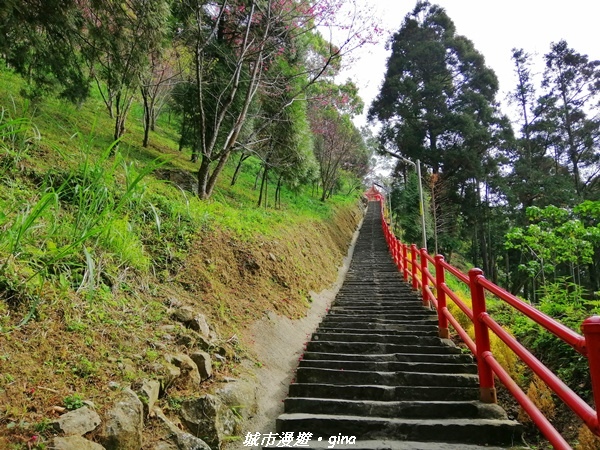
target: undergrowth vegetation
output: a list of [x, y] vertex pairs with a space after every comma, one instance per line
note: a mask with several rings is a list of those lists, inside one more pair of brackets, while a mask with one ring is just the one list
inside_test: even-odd
[[[221, 351], [228, 359], [215, 361], [216, 378], [238, 374], [240, 357], [254, 358], [243, 339], [244, 327], [270, 310], [292, 317], [301, 317], [308, 306], [309, 290], [322, 288], [332, 281], [355, 224], [356, 196], [334, 196], [325, 204], [307, 187], [281, 190], [281, 206], [255, 207], [258, 194], [253, 187], [260, 161], [247, 160], [235, 185], [228, 183], [235, 165], [225, 167], [223, 181], [210, 201], [200, 201], [193, 191], [191, 173], [198, 168], [189, 161], [189, 154], [179, 151], [173, 130], [178, 124], [166, 114], [159, 118], [149, 149], [142, 148], [141, 110], [134, 109], [128, 132], [119, 142], [112, 142], [110, 121], [97, 97], [77, 106], [52, 98], [29, 102], [18, 97], [22, 82], [5, 69], [0, 69], [0, 298], [0, 449], [43, 448], [44, 436], [51, 434], [47, 424], [57, 406], [72, 410], [84, 400], [92, 399], [102, 412], [114, 394], [106, 391], [109, 383], [129, 384], [143, 377], [160, 377], [156, 364], [167, 350], [175, 353], [179, 345], [189, 339], [186, 328], [169, 320], [173, 306], [192, 305], [208, 317], [212, 328], [222, 337], [211, 351]], [[171, 386], [163, 406], [168, 413], [172, 400], [192, 394]]]
[[[528, 349], [573, 390], [584, 399], [592, 402], [591, 383], [587, 358], [500, 299], [488, 294], [486, 298], [487, 311], [507, 332]], [[543, 414], [547, 418], [572, 441], [577, 442], [577, 450], [593, 450], [599, 448], [600, 442], [587, 428], [579, 422], [562, 402], [543, 381], [528, 368], [504, 342], [493, 333], [490, 333], [491, 350], [495, 358], [516, 382]], [[580, 286], [565, 279], [561, 279], [545, 286], [539, 293], [539, 302], [534, 305], [537, 309], [579, 333], [581, 324], [586, 318], [600, 313], [600, 309], [597, 301], [585, 300], [583, 290]], [[546, 448], [534, 424], [525, 411], [517, 407], [516, 403], [512, 406], [505, 403], [504, 408], [515, 410], [512, 415], [527, 426], [527, 439], [537, 441], [541, 448]], [[468, 308], [472, 309], [471, 295], [468, 286], [450, 274], [446, 274], [446, 284]], [[475, 338], [473, 323], [452, 300], [448, 299], [448, 309], [473, 340]], [[510, 395], [503, 395], [503, 400], [508, 401]]]

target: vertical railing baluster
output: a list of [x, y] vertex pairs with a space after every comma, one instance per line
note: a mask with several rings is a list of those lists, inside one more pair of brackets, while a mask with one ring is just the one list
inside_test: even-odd
[[417, 248], [416, 244], [411, 244], [411, 266], [412, 286], [413, 290], [418, 290], [417, 273]]
[[485, 296], [483, 287], [478, 283], [478, 279], [483, 276], [483, 270], [476, 268], [469, 270], [469, 275], [472, 304], [475, 339], [477, 354], [477, 361], [480, 389], [480, 400], [485, 403], [497, 403], [493, 372], [486, 360], [486, 357], [491, 354], [489, 332], [488, 326], [481, 320], [481, 316], [486, 314]]
[[593, 431], [598, 435], [600, 432], [600, 417], [598, 417], [600, 405], [600, 316], [593, 316], [584, 320], [584, 321], [581, 327], [582, 333], [584, 334], [592, 386], [592, 391], [594, 399], [596, 412], [596, 430]]
[[402, 251], [403, 255], [402, 257], [404, 266], [403, 267], [403, 278], [405, 282], [408, 282], [408, 248], [407, 244], [402, 244]]
[[445, 258], [441, 255], [436, 255], [435, 258], [436, 280], [436, 292], [438, 304], [438, 311], [437, 309], [438, 319], [439, 337], [445, 339], [449, 339], [449, 325], [448, 320], [444, 312], [447, 307], [446, 292], [442, 289], [445, 285], [445, 276], [443, 264]]
[[421, 248], [419, 253], [420, 255], [421, 280], [421, 289], [423, 305], [426, 307], [430, 307], [430, 300], [428, 296], [427, 289], [428, 285], [427, 270], [428, 266], [427, 251], [425, 248]]

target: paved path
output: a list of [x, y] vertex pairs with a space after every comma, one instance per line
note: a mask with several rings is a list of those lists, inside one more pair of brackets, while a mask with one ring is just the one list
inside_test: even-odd
[[507, 419], [504, 410], [496, 405], [487, 405], [479, 402], [476, 366], [471, 356], [438, 337], [435, 312], [423, 307], [420, 299], [401, 278], [388, 252], [379, 217], [379, 203], [371, 202], [356, 245], [353, 258], [345, 281], [333, 305], [308, 344], [285, 403], [285, 412], [277, 420], [277, 432], [312, 433], [309, 448], [457, 450], [507, 448], [519, 443], [522, 427], [516, 422]]

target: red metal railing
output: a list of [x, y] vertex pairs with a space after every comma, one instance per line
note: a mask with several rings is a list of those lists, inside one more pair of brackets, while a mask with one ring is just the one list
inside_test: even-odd
[[[582, 323], [583, 336], [558, 322], [486, 279], [480, 269], [471, 269], [467, 275], [447, 263], [442, 255], [431, 256], [425, 249], [418, 249], [415, 244], [410, 245], [402, 243], [396, 238], [385, 219], [383, 201], [381, 201], [381, 212], [383, 231], [392, 256], [405, 281], [410, 282], [413, 288], [421, 292], [424, 305], [431, 305], [437, 310], [440, 337], [445, 338], [449, 337], [449, 325], [453, 328], [476, 357], [479, 377], [481, 402], [496, 403], [495, 375], [511, 393], [555, 449], [572, 449], [569, 445], [495, 358], [490, 348], [490, 331], [502, 341], [585, 423], [594, 434], [600, 436], [600, 424], [597, 410], [600, 403], [600, 316], [590, 317]], [[508, 304], [571, 346], [574, 350], [588, 358], [595, 408], [590, 406], [523, 346], [499, 325], [486, 311], [486, 291]], [[446, 284], [445, 277], [448, 272], [470, 288], [472, 310]], [[447, 308], [448, 299], [455, 303], [462, 312], [473, 322], [475, 335], [474, 341]], [[429, 268], [434, 268], [434, 276]]]

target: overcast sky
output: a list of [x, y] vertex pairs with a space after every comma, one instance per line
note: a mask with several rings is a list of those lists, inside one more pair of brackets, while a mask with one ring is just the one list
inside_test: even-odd
[[[430, 0], [444, 8], [455, 24], [457, 32], [473, 41], [476, 49], [484, 55], [487, 65], [495, 71], [500, 81], [500, 91], [497, 99], [504, 103], [507, 93], [514, 89], [515, 81], [511, 59], [511, 48], [522, 48], [533, 55], [540, 73], [543, 69], [543, 55], [549, 51], [550, 43], [565, 39], [571, 48], [594, 59], [600, 59], [600, 2], [593, 0], [544, 1], [540, 0]], [[360, 50], [355, 64], [343, 74], [344, 78], [351, 77], [357, 84], [367, 108], [378, 92], [385, 73], [385, 64], [389, 55], [385, 48], [385, 38], [380, 43]], [[401, 26], [404, 16], [414, 8], [417, 0], [357, 0], [371, 9], [383, 27], [392, 33]], [[504, 105], [505, 113], [510, 115], [510, 111]]]

